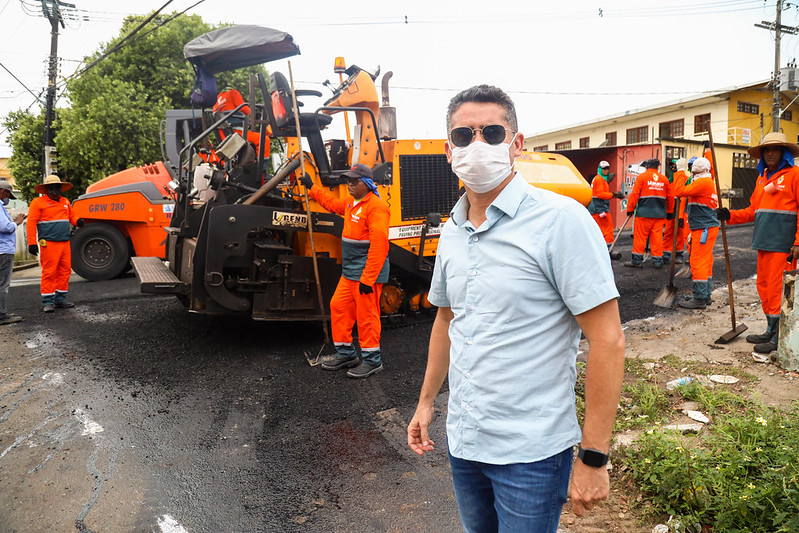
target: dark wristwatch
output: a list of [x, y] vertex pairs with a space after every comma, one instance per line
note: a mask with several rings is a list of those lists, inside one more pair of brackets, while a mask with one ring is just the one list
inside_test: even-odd
[[578, 458], [586, 465], [595, 468], [599, 468], [606, 465], [608, 463], [609, 455], [594, 449], [584, 449], [580, 446], [578, 446]]

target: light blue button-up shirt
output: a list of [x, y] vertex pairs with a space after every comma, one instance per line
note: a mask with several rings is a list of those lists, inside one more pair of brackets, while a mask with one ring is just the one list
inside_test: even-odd
[[452, 308], [454, 316], [449, 326], [450, 352], [447, 436], [450, 453], [459, 458], [493, 464], [532, 462], [545, 459], [579, 442], [581, 437], [575, 405], [576, 358], [581, 332], [574, 317], [618, 296], [606, 244], [598, 227], [584, 207], [573, 199], [531, 186], [518, 173], [485, 211], [487, 219], [477, 230], [467, 219], [469, 201], [465, 194], [454, 207], [440, 237], [429, 299], [435, 306]]
[[16, 229], [17, 225], [13, 221], [3, 205], [0, 202], [0, 211], [3, 211], [0, 215], [0, 254], [15, 254], [16, 240]]

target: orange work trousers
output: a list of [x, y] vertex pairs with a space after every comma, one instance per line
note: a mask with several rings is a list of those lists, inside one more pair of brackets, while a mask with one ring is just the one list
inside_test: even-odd
[[[665, 220], [665, 229], [664, 244], [665, 250], [671, 252], [674, 245], [674, 230], [679, 220]], [[678, 230], [677, 233], [676, 252], [683, 252], [685, 246], [687, 223], [684, 222], [682, 227], [677, 226]]]
[[380, 312], [380, 298], [383, 284], [378, 283], [373, 286], [373, 293], [364, 295], [359, 292], [359, 281], [348, 280], [342, 276], [330, 301], [330, 307], [333, 343], [337, 346], [342, 345], [351, 345], [353, 339], [352, 330], [357, 321], [359, 342], [362, 350], [367, 351], [373, 351], [380, 348], [381, 329]]
[[43, 299], [54, 299], [57, 293], [67, 294], [69, 284], [69, 279], [71, 272], [71, 253], [69, 241], [46, 241], [46, 245], [39, 247], [42, 272], [41, 279], [41, 294]]
[[712, 278], [712, 273], [714, 258], [713, 252], [719, 229], [718, 227], [707, 228], [708, 232], [705, 244], [701, 243], [701, 239], [704, 229], [691, 230], [690, 266], [691, 268], [692, 280], [704, 282]]
[[782, 291], [783, 287], [783, 272], [789, 270], [795, 269], [796, 261], [787, 262], [787, 253], [763, 251], [759, 250], [757, 260], [757, 281], [756, 283], [758, 294], [761, 300], [762, 309], [767, 316], [780, 316]]
[[647, 240], [649, 238], [651, 257], [662, 257], [663, 253], [663, 231], [665, 218], [646, 218], [636, 217], [634, 223], [634, 231], [633, 254], [644, 255]]
[[597, 223], [600, 229], [607, 244], [612, 244], [614, 236], [614, 231], [613, 222], [610, 213], [600, 213], [596, 214], [592, 214], [592, 216]]

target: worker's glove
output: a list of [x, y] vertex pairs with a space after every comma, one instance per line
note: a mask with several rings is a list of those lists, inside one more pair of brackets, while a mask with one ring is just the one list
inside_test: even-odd
[[626, 213], [628, 217], [632, 217], [634, 214], [634, 210], [630, 211], [626, 211], [628, 212]]
[[314, 184], [312, 178], [307, 174], [303, 174], [299, 179], [303, 186], [305, 186], [309, 191], [313, 186]]
[[76, 222], [76, 227], [81, 228], [79, 227], [83, 227], [85, 224], [85, 220], [81, 218], [79, 218]]
[[623, 192], [619, 191], [617, 191], [612, 193], [613, 198], [622, 199], [625, 197]]
[[716, 209], [716, 214], [717, 218], [721, 221], [727, 221], [731, 218], [729, 209], [721, 207]]
[[39, 252], [38, 245], [34, 244], [30, 244], [28, 248], [29, 254], [36, 256]]
[[683, 218], [679, 218], [681, 219], [678, 219], [678, 227], [680, 228], [684, 227], [685, 220]]
[[702, 147], [703, 153], [710, 148], [710, 144], [709, 140], [704, 140], [703, 143]]
[[674, 213], [667, 213], [666, 216], [666, 220], [673, 220], [674, 218]]
[[359, 290], [360, 294], [365, 295], [374, 293], [373, 292], [373, 287], [369, 285], [364, 284], [363, 282], [359, 282]]

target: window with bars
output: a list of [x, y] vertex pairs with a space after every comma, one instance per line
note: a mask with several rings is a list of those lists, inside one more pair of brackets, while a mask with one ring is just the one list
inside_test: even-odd
[[696, 115], [694, 118], [694, 134], [696, 135], [701, 133], [705, 133], [709, 131], [710, 123], [710, 114]]
[[588, 137], [584, 137], [579, 139], [579, 144], [580, 148], [589, 148], [590, 138]]
[[607, 141], [606, 146], [616, 146], [617, 144], [617, 134], [615, 131], [613, 132], [606, 133], [605, 137], [606, 141]]
[[555, 150], [567, 150], [571, 149], [571, 141], [566, 141], [564, 142], [556, 143], [555, 146]]
[[548, 151], [548, 145], [541, 145], [539, 146], [533, 147], [533, 151], [536, 152], [544, 152]]
[[786, 110], [781, 113], [781, 118], [784, 120], [788, 121], [792, 121], [792, 111], [790, 110]]
[[748, 168], [752, 169], [756, 168], [758, 163], [758, 159], [752, 157], [747, 153], [741, 153], [733, 152], [733, 168]]
[[739, 112], [751, 114], [759, 114], [759, 105], [739, 101], [737, 104], [737, 109]]
[[659, 123], [659, 138], [682, 138], [684, 135], [684, 119], [667, 122]]
[[626, 130], [627, 144], [643, 143], [648, 141], [648, 130], [647, 126], [644, 126], [636, 128], [631, 128]]

